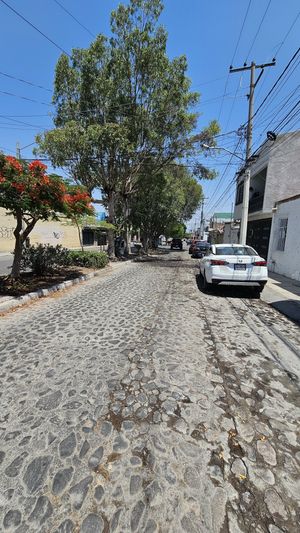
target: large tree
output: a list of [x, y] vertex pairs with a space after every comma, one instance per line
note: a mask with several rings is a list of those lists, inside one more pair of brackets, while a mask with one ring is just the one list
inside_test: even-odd
[[[61, 56], [56, 67], [55, 79], [54, 102], [56, 110], [54, 120], [56, 128], [38, 137], [39, 153], [47, 154], [54, 165], [68, 167], [72, 179], [86, 186], [91, 193], [96, 187], [102, 191], [102, 200], [108, 211], [108, 221], [114, 224], [116, 216], [116, 203], [120, 200], [125, 224], [129, 217], [131, 198], [136, 192], [146, 165], [153, 175], [174, 159], [183, 157], [194, 151], [197, 140], [192, 134], [196, 124], [196, 114], [190, 111], [200, 95], [190, 91], [190, 82], [186, 76], [187, 64], [185, 56], [169, 59], [166, 51], [167, 37], [165, 29], [157, 24], [163, 7], [161, 0], [130, 0], [129, 5], [120, 4], [111, 16], [112, 37], [108, 39], [102, 35], [98, 36], [88, 49], [75, 49], [70, 60], [65, 54]], [[113, 254], [113, 232], [109, 236], [109, 254]]]
[[170, 163], [168, 167], [152, 176], [148, 174], [141, 177], [141, 187], [139, 187], [139, 193], [133, 198], [130, 218], [134, 229], [140, 228], [142, 240], [145, 249], [147, 250], [148, 246], [155, 243], [159, 235], [169, 233], [173, 227], [182, 227], [183, 223], [190, 219], [198, 207], [203, 196], [202, 187], [184, 166]]
[[91, 199], [86, 190], [82, 187], [70, 185], [59, 176], [46, 173], [47, 166], [39, 161], [26, 162], [20, 161], [13, 157], [0, 154], [0, 206], [8, 210], [16, 218], [16, 226], [14, 232], [15, 239], [14, 256], [11, 277], [16, 278], [20, 277], [20, 268], [24, 243], [39, 220], [57, 219], [61, 216], [70, 218], [93, 213], [93, 209], [90, 203]]

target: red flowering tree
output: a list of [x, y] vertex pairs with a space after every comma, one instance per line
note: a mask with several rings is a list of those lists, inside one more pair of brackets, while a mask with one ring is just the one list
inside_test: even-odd
[[11, 275], [14, 279], [19, 277], [23, 246], [31, 231], [39, 220], [57, 220], [62, 216], [73, 219], [74, 217], [93, 213], [90, 197], [83, 187], [73, 186], [67, 183], [59, 176], [45, 173], [48, 167], [39, 161], [34, 161], [28, 164], [24, 161], [20, 161], [13, 157], [0, 154], [0, 206], [6, 209], [16, 218], [14, 258]]

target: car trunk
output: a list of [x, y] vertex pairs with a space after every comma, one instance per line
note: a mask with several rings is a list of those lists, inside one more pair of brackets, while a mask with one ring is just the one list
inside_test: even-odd
[[232, 256], [218, 256], [217, 259], [226, 261], [227, 264], [218, 266], [219, 270], [217, 275], [224, 276], [225, 279], [230, 277], [232, 280], [239, 281], [251, 281], [255, 280], [259, 278], [261, 273], [261, 267], [252, 265], [258, 256], [238, 255], [234, 255]]

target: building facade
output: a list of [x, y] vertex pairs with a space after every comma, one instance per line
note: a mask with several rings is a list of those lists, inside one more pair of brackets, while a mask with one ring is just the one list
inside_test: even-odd
[[[248, 223], [247, 232], [247, 243], [255, 248], [262, 257], [268, 258], [269, 246], [272, 222], [272, 210], [275, 203], [283, 199], [300, 193], [300, 131], [279, 135], [275, 141], [268, 141], [261, 146], [257, 153], [257, 158], [255, 162], [251, 164], [251, 168]], [[237, 181], [236, 196], [234, 215], [235, 220], [240, 220], [242, 215], [242, 207], [244, 187], [244, 179], [245, 175], [241, 174]]]
[[[59, 245], [71, 249], [78, 249], [81, 245], [77, 227], [67, 220], [61, 221], [38, 221], [35, 227], [29, 236], [30, 244], [49, 244], [54, 246]], [[9, 253], [13, 252], [15, 239], [13, 234], [16, 224], [16, 222], [13, 216], [9, 215], [5, 209], [0, 208], [0, 253]], [[106, 250], [107, 246], [106, 232], [95, 226], [86, 226], [80, 229], [83, 245], [86, 247], [99, 247], [100, 250]]]
[[268, 258], [268, 267], [270, 271], [289, 277], [300, 282], [300, 194], [280, 201], [276, 203], [273, 212], [273, 217]]

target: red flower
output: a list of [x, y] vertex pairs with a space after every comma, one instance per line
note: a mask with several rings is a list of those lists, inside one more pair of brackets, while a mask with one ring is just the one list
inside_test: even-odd
[[69, 204], [73, 203], [73, 197], [72, 195], [67, 193], [68, 194], [64, 194], [63, 199], [63, 201]]
[[32, 162], [28, 165], [28, 166], [29, 171], [32, 171], [39, 170], [43, 172], [47, 169], [47, 165], [44, 164], [40, 161], [36, 160]]
[[46, 175], [44, 175], [42, 179], [42, 184], [45, 185], [49, 185], [50, 183], [50, 178]]
[[6, 156], [5, 158], [6, 160], [9, 164], [12, 167], [20, 173], [23, 171], [22, 165], [20, 163], [15, 157], [11, 156]]
[[20, 193], [24, 192], [25, 188], [25, 186], [21, 183], [16, 182], [12, 182], [12, 184], [11, 185]]
[[2, 183], [6, 181], [6, 179], [2, 176], [0, 174], [0, 183]]

